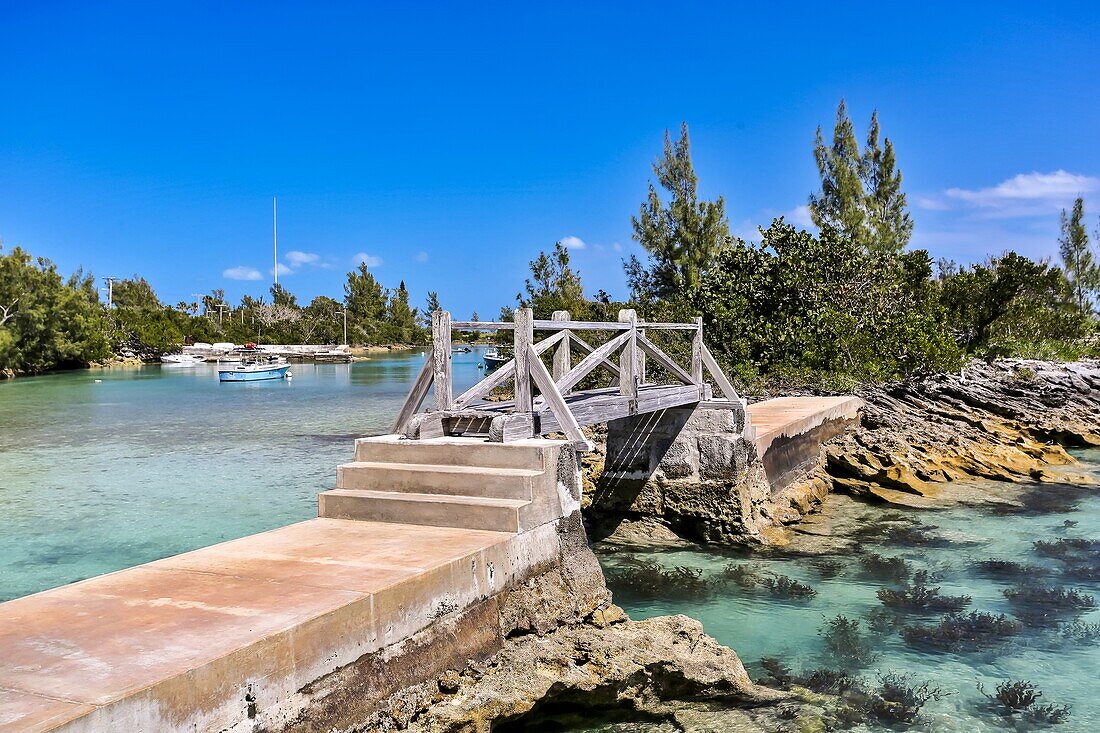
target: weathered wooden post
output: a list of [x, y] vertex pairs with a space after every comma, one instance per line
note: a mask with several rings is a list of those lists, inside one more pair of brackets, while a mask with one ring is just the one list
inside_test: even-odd
[[[646, 352], [642, 349], [637, 347], [636, 351], [637, 367], [636, 372], [639, 386], [646, 384]], [[637, 332], [639, 336], [645, 336], [646, 332], [644, 328], [639, 328]], [[644, 320], [639, 322], [644, 324]]]
[[[553, 362], [552, 375], [555, 382], [561, 379], [571, 368], [571, 349], [568, 329], [565, 329], [566, 333], [561, 340], [555, 349], [553, 357]], [[560, 310], [552, 313], [552, 320], [557, 321], [570, 321], [570, 315], [568, 311]]]
[[451, 316], [449, 312], [444, 310], [437, 310], [432, 313], [432, 351], [431, 356], [435, 396], [437, 409], [441, 411], [452, 409], [453, 403], [451, 337]]
[[691, 367], [691, 375], [693, 382], [699, 389], [701, 400], [704, 393], [703, 368], [703, 321], [702, 317], [696, 317], [692, 319], [696, 326], [693, 336], [692, 346]]
[[533, 345], [533, 311], [529, 308], [518, 308], [514, 314], [514, 342], [515, 374], [515, 411], [521, 413], [530, 413], [533, 409], [533, 404], [531, 384], [531, 372], [528, 347]]
[[695, 331], [692, 336], [691, 343], [691, 376], [692, 382], [699, 385], [703, 384], [703, 316], [695, 316], [692, 320], [695, 325]]
[[620, 360], [620, 371], [619, 380], [620, 394], [629, 398], [636, 403], [638, 395], [637, 322], [636, 310], [630, 309], [621, 309], [618, 315], [618, 322], [629, 324], [628, 337], [622, 349]]

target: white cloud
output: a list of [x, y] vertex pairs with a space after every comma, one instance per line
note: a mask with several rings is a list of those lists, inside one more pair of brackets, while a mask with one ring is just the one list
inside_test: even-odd
[[612, 249], [616, 252], [621, 252], [623, 248], [622, 249], [622, 245], [618, 242], [613, 242], [611, 246]]
[[421, 251], [416, 254], [415, 258], [417, 262], [426, 262], [429, 258], [429, 254], [425, 251]]
[[374, 268], [382, 265], [382, 260], [380, 257], [368, 254], [364, 252], [358, 252], [353, 258], [353, 262], [356, 264], [364, 264], [369, 268]]
[[808, 205], [803, 204], [798, 206], [784, 214], [785, 221], [796, 226], [804, 229], [808, 229], [814, 226]]
[[320, 255], [313, 253], [293, 250], [285, 253], [284, 258], [287, 263], [293, 268], [300, 267], [306, 265], [312, 265], [316, 266], [320, 264]]
[[931, 196], [916, 196], [915, 201], [917, 208], [933, 211], [942, 211], [950, 209], [950, 204], [944, 200]]
[[282, 263], [278, 263], [276, 267], [269, 270], [268, 272], [273, 275], [277, 272], [278, 275], [283, 276], [294, 274], [295, 271], [286, 265]]
[[223, 277], [233, 280], [254, 281], [261, 280], [263, 276], [256, 268], [244, 266], [239, 266], [224, 270], [222, 273]]
[[559, 240], [563, 247], [570, 249], [580, 250], [586, 248], [586, 243], [578, 237], [571, 235], [563, 237]]
[[916, 202], [919, 207], [929, 210], [945, 210], [953, 208], [969, 208], [978, 211], [981, 216], [989, 218], [1009, 218], [1053, 214], [1070, 205], [1076, 196], [1100, 190], [1100, 178], [1059, 170], [1047, 173], [1035, 172], [1018, 174], [991, 187], [976, 189], [949, 188], [939, 197], [917, 197]]

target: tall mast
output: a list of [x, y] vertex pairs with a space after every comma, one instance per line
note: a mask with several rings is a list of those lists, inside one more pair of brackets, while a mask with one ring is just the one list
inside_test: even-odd
[[278, 266], [277, 243], [277, 200], [275, 196], [273, 196], [273, 243], [274, 265], [273, 274], [274, 272], [274, 285], [278, 287]]

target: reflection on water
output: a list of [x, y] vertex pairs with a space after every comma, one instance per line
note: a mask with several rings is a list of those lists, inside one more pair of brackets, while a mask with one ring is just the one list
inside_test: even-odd
[[[293, 380], [219, 384], [213, 364], [184, 368], [163, 366], [74, 372], [0, 382], [0, 601], [69, 582], [316, 516], [316, 493], [333, 485], [336, 464], [351, 459], [353, 436], [385, 433], [424, 360], [423, 352], [397, 352], [350, 364], [293, 364]], [[478, 381], [481, 350], [454, 356], [454, 382], [459, 391]]]
[[[1100, 555], [1100, 491], [1051, 485], [1030, 487], [1023, 494], [1023, 507], [1012, 512], [967, 508], [928, 513], [889, 511], [887, 520], [862, 530], [859, 551], [834, 556], [739, 556], [697, 551], [639, 552], [598, 549], [616, 599], [635, 619], [680, 612], [700, 619], [709, 633], [739, 653], [755, 680], [767, 675], [761, 658], [776, 658], [797, 675], [825, 667], [850, 669], [871, 682], [891, 671], [910, 673], [953, 694], [927, 703], [916, 729], [935, 731], [1037, 730], [1041, 725], [1018, 714], [1007, 718], [998, 714], [976, 688], [980, 682], [990, 694], [1005, 679], [1030, 681], [1044, 692], [1040, 703], [1069, 704], [1071, 716], [1053, 729], [1061, 731], [1100, 731]], [[1100, 450], [1079, 454], [1091, 472], [1100, 476]], [[790, 593], [791, 583], [808, 586], [814, 593]], [[859, 625], [837, 626], [837, 615]], [[881, 517], [887, 509], [857, 509]], [[961, 604], [964, 615], [944, 619]], [[579, 726], [571, 730], [614, 730]]]

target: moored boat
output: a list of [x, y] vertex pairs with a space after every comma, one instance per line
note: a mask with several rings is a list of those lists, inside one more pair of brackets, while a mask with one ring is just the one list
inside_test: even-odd
[[253, 358], [244, 358], [239, 364], [228, 363], [219, 365], [218, 370], [219, 382], [242, 382], [289, 378], [290, 364], [284, 359], [273, 357], [265, 357]]
[[200, 355], [192, 354], [173, 354], [161, 356], [161, 362], [165, 364], [184, 366], [197, 365], [205, 362], [205, 358]]
[[495, 370], [499, 368], [509, 361], [511, 357], [503, 352], [503, 350], [497, 347], [492, 347], [486, 351], [483, 357], [485, 368], [489, 370]]

